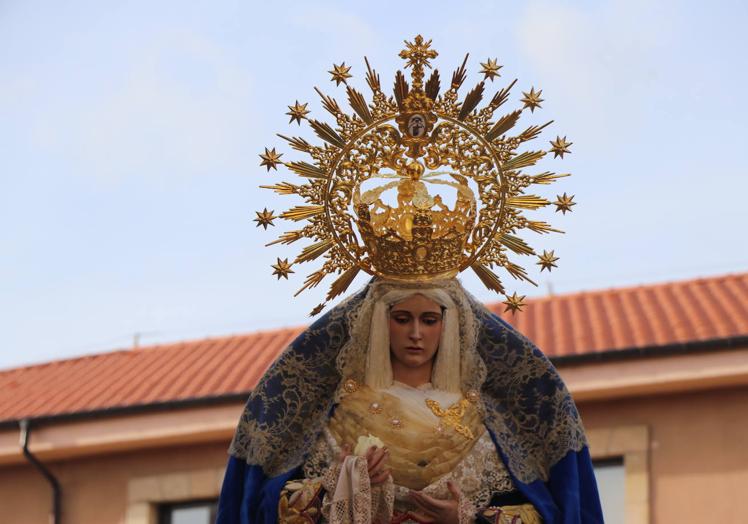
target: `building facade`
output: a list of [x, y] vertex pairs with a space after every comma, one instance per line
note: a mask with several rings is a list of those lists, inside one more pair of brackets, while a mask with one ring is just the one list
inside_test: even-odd
[[[748, 523], [748, 505], [743, 494], [748, 483], [748, 277], [747, 273], [688, 281], [547, 297], [532, 301], [525, 312], [509, 320], [550, 356], [575, 398], [587, 430], [609, 522], [633, 524], [688, 522]], [[174, 524], [207, 522], [220, 488], [228, 445], [247, 395], [280, 352], [304, 328], [295, 328], [112, 352], [0, 371], [0, 523], [47, 524], [55, 509], [53, 484], [58, 484], [59, 523], [94, 524]]]

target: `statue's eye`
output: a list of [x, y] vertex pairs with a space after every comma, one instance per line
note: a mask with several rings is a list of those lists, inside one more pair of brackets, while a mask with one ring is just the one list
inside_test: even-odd
[[433, 316], [427, 316], [422, 318], [422, 322], [427, 325], [434, 325], [438, 323], [441, 319], [441, 317]]

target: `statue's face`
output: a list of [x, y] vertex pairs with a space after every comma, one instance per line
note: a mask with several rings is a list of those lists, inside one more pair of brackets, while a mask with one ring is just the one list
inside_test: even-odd
[[440, 305], [432, 300], [420, 294], [416, 294], [392, 306], [389, 319], [389, 326], [391, 357], [407, 367], [415, 368], [430, 364], [435, 355], [438, 348], [442, 329], [442, 309]]

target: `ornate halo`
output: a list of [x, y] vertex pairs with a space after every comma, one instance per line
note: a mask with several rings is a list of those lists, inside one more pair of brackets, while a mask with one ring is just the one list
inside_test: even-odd
[[[531, 184], [547, 185], [566, 175], [549, 172], [526, 176], [521, 170], [536, 164], [547, 151], [516, 151], [524, 143], [535, 139], [548, 124], [531, 126], [515, 136], [509, 134], [526, 108], [533, 112], [543, 101], [540, 89], [523, 92], [522, 107], [494, 120], [494, 112], [507, 101], [516, 80], [497, 92], [484, 108], [477, 109], [484, 96], [485, 82], [499, 76], [500, 66], [494, 58], [481, 64], [484, 78], [459, 102], [458, 91], [465, 79], [467, 58], [452, 76], [449, 89], [440, 95], [441, 79], [436, 69], [424, 84], [424, 73], [438, 53], [419, 35], [400, 54], [412, 72], [409, 83], [401, 71], [396, 72], [393, 97], [383, 94], [379, 76], [366, 61], [366, 81], [373, 94], [370, 103], [349, 83], [351, 66], [333, 65], [331, 80], [344, 85], [352, 114], [344, 112], [336, 100], [316, 89], [324, 108], [335, 118], [335, 126], [308, 117], [307, 102], [289, 105], [290, 123], [306, 121], [324, 144], [314, 146], [302, 138], [279, 135], [295, 150], [309, 155], [313, 161], [281, 161], [282, 154], [266, 147], [260, 162], [269, 171], [282, 164], [305, 180], [301, 185], [287, 182], [260, 186], [282, 195], [298, 195], [306, 202], [277, 215], [266, 209], [257, 212], [256, 225], [266, 228], [277, 218], [304, 223], [302, 228], [286, 232], [270, 244], [289, 244], [306, 237], [312, 240], [292, 262], [279, 259], [273, 266], [275, 276], [287, 278], [293, 265], [324, 257], [322, 267], [308, 275], [300, 291], [317, 286], [328, 274], [338, 274], [327, 295], [327, 301], [344, 292], [360, 270], [390, 279], [410, 281], [452, 277], [470, 267], [489, 289], [505, 294], [503, 283], [493, 268], [502, 268], [515, 278], [533, 283], [522, 266], [509, 260], [509, 253], [537, 256], [541, 270], [554, 268], [558, 259], [552, 250], [539, 254], [516, 233], [526, 228], [536, 233], [561, 232], [545, 222], [529, 220], [522, 213], [549, 205], [550, 200], [524, 192]], [[549, 142], [555, 159], [571, 152], [565, 136]], [[557, 211], [568, 212], [576, 202], [565, 193], [554, 202]], [[524, 297], [506, 295], [507, 310], [520, 311]], [[326, 304], [320, 304], [311, 314], [320, 312]]]

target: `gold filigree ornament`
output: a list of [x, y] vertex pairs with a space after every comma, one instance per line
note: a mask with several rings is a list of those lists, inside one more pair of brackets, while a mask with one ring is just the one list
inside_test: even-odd
[[[516, 80], [498, 91], [481, 109], [486, 78], [494, 79], [500, 67], [494, 59], [482, 64], [483, 79], [460, 100], [458, 92], [466, 77], [467, 57], [452, 75], [448, 89], [441, 94], [440, 72], [434, 68], [425, 82], [425, 73], [438, 54], [420, 34], [400, 53], [412, 75], [409, 82], [401, 71], [396, 72], [393, 96], [384, 93], [379, 75], [366, 62], [366, 81], [372, 93], [371, 101], [350, 84], [352, 66], [334, 65], [330, 73], [335, 84], [343, 84], [352, 113], [345, 112], [335, 99], [316, 89], [326, 110], [334, 116], [334, 125], [308, 117], [307, 102], [290, 105], [291, 122], [304, 120], [324, 143], [315, 146], [303, 138], [280, 135], [294, 150], [309, 155], [312, 161], [296, 160], [283, 161], [275, 148], [264, 148], [260, 165], [269, 171], [281, 163], [304, 181], [260, 186], [282, 195], [295, 195], [305, 200], [277, 216], [303, 226], [287, 232], [267, 245], [292, 243], [302, 239], [312, 240], [289, 265], [273, 264], [274, 275], [286, 277], [292, 265], [323, 259], [322, 267], [308, 275], [299, 292], [316, 286], [329, 274], [339, 275], [330, 287], [326, 301], [343, 293], [361, 270], [376, 276], [399, 281], [425, 281], [452, 277], [470, 267], [488, 288], [505, 295], [513, 312], [522, 306], [516, 295], [508, 296], [495, 269], [502, 268], [512, 277], [533, 283], [523, 267], [509, 259], [510, 254], [539, 257], [542, 268], [552, 268], [549, 256], [541, 255], [517, 234], [524, 229], [541, 234], [559, 231], [546, 222], [528, 219], [523, 213], [550, 205], [549, 199], [525, 192], [531, 185], [546, 185], [568, 175], [546, 172], [530, 175], [521, 170], [534, 166], [548, 151], [518, 149], [538, 136], [549, 123], [530, 126], [516, 134], [511, 133], [524, 111], [540, 108], [540, 91], [533, 88], [518, 100], [523, 106], [495, 119], [494, 114], [508, 99]], [[571, 153], [565, 136], [550, 142], [555, 157]], [[554, 202], [563, 212], [571, 211], [571, 201]], [[273, 225], [264, 209], [259, 215], [261, 224]], [[318, 305], [313, 314], [320, 312], [325, 304]]]
[[430, 399], [426, 399], [425, 402], [435, 416], [441, 419], [441, 425], [453, 428], [459, 434], [470, 440], [474, 439], [474, 435], [468, 426], [462, 424], [462, 418], [464, 417], [469, 401], [468, 399], [463, 399], [446, 409], [442, 408], [437, 401]]

